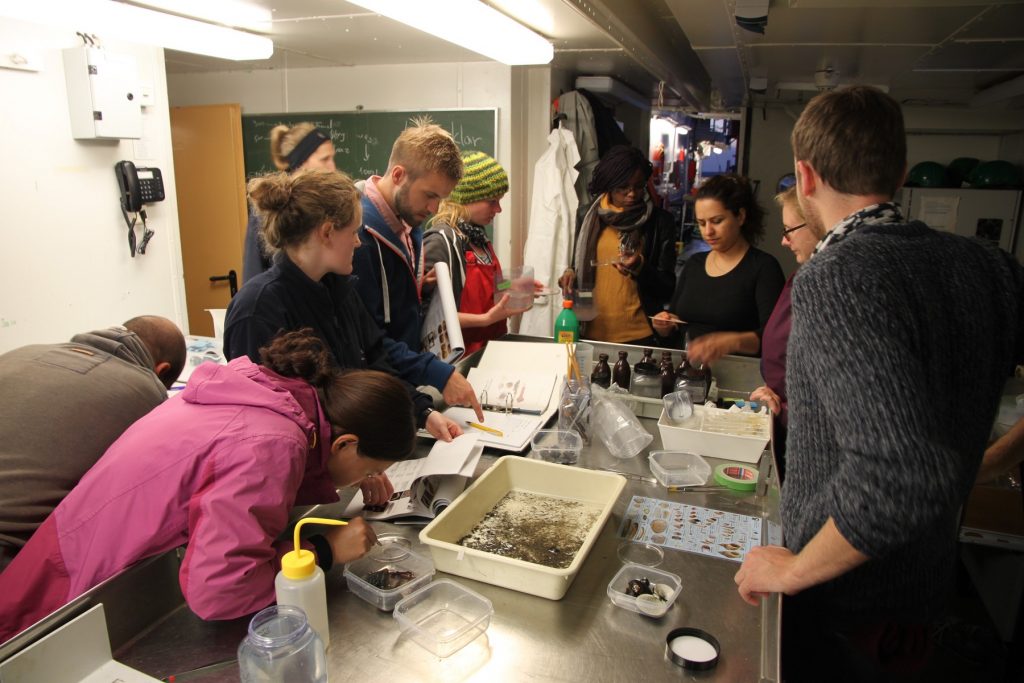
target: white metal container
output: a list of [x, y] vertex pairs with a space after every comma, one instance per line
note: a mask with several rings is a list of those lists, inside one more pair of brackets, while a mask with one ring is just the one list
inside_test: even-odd
[[[554, 600], [560, 599], [565, 595], [607, 520], [627, 481], [618, 475], [506, 455], [462, 494], [457, 500], [420, 532], [420, 541], [429, 547], [436, 568], [441, 571]], [[510, 491], [519, 491], [571, 500], [601, 506], [599, 514], [586, 535], [583, 543], [568, 567], [559, 569], [496, 555], [458, 545], [459, 541]]]
[[[771, 433], [771, 415], [752, 413], [734, 413], [721, 409], [697, 405], [691, 418], [680, 424], [673, 424], [662, 411], [658, 424], [664, 450], [686, 451], [708, 457], [751, 463], [757, 462], [769, 441]], [[712, 426], [727, 427], [733, 419], [737, 423], [735, 432], [713, 431]]]

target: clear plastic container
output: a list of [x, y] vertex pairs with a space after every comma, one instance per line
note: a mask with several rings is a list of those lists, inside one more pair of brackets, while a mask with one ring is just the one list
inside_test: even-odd
[[705, 484], [711, 475], [712, 469], [708, 462], [699, 455], [682, 451], [674, 451], [660, 450], [651, 452], [648, 458], [651, 470], [654, 475], [663, 486], [696, 486]]
[[[361, 598], [383, 611], [392, 611], [399, 600], [430, 582], [435, 573], [435, 568], [431, 560], [410, 550], [408, 541], [401, 537], [379, 537], [380, 544], [362, 558], [350, 563], [345, 567], [344, 574], [349, 590]], [[410, 572], [413, 576], [392, 588], [386, 588], [391, 572]]]
[[688, 391], [674, 391], [663, 396], [663, 403], [665, 416], [673, 424], [678, 424], [692, 417], [694, 412], [692, 398]]
[[327, 683], [328, 678], [325, 649], [322, 641], [308, 624], [305, 614], [300, 608], [288, 605], [275, 605], [262, 610], [254, 616], [249, 625], [248, 634], [239, 647], [238, 654], [241, 683], [275, 683], [281, 681], [300, 683]]
[[[664, 616], [672, 606], [681, 591], [681, 580], [678, 575], [651, 567], [627, 562], [616, 574], [607, 586], [607, 594], [612, 603], [622, 608], [647, 616], [657, 618]], [[645, 578], [657, 595], [653, 596], [647, 595], [634, 596], [628, 592], [631, 581], [643, 581]]]
[[634, 365], [629, 391], [633, 395], [651, 398], [662, 398], [660, 368], [653, 361], [651, 356], [652, 350], [647, 348], [643, 359]]
[[531, 450], [541, 461], [572, 465], [577, 464], [583, 443], [581, 436], [575, 430], [550, 429], [552, 430], [539, 430], [532, 439]]
[[662, 562], [664, 558], [664, 553], [661, 548], [653, 544], [635, 541], [624, 541], [618, 546], [617, 553], [619, 560], [625, 564], [631, 563], [651, 567], [659, 566]]
[[440, 658], [447, 657], [464, 647], [486, 631], [493, 613], [492, 603], [485, 597], [448, 579], [440, 579], [406, 597], [395, 606], [394, 616], [403, 634]]
[[606, 395], [595, 399], [591, 419], [592, 430], [613, 456], [622, 459], [634, 457], [650, 444], [654, 436], [646, 431], [634, 414], [618, 399]]

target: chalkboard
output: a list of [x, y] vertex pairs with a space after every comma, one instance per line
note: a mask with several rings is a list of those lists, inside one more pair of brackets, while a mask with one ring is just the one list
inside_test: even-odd
[[410, 124], [410, 119], [420, 116], [427, 116], [450, 132], [462, 150], [495, 154], [496, 109], [457, 109], [449, 110], [390, 112], [370, 112], [362, 111], [242, 115], [242, 127], [245, 170], [247, 178], [277, 171], [270, 156], [270, 130], [278, 124], [292, 125], [309, 120], [330, 135], [336, 149], [335, 162], [337, 167], [358, 180], [383, 173], [386, 169], [394, 139]]

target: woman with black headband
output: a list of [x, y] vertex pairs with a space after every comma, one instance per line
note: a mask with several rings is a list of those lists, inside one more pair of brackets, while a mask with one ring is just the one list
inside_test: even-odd
[[[277, 125], [270, 132], [271, 159], [279, 170], [292, 173], [301, 169], [321, 169], [333, 171], [337, 169], [334, 160], [335, 148], [329, 135], [309, 122], [302, 122], [290, 127], [286, 125]], [[255, 211], [250, 211], [243, 252], [243, 282], [268, 269], [271, 264], [267, 251], [260, 239], [260, 222]]]
[[618, 343], [651, 344], [655, 339], [648, 317], [662, 311], [670, 299], [675, 285], [675, 246], [677, 232], [672, 215], [654, 206], [647, 191], [652, 165], [641, 150], [621, 144], [612, 148], [603, 156], [595, 168], [589, 190], [596, 198], [587, 212], [577, 233], [572, 264], [558, 280], [567, 297], [577, 289], [592, 290], [597, 315], [586, 327], [584, 334], [589, 339]]

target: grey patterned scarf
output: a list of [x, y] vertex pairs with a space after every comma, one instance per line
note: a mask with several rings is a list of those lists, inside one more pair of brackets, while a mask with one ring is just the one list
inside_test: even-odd
[[642, 250], [643, 244], [643, 236], [640, 229], [649, 220], [653, 210], [653, 204], [649, 196], [645, 196], [644, 202], [621, 211], [608, 210], [600, 206], [605, 195], [600, 195], [593, 203], [583, 219], [575, 247], [574, 266], [577, 287], [583, 289], [593, 289], [596, 271], [591, 263], [596, 257], [597, 241], [603, 226], [610, 226], [619, 231], [620, 249], [628, 248], [634, 251]]
[[814, 252], [816, 254], [830, 245], [840, 242], [863, 226], [896, 223], [904, 223], [905, 220], [898, 205], [892, 202], [886, 202], [868, 206], [846, 217], [833, 227], [817, 245]]

